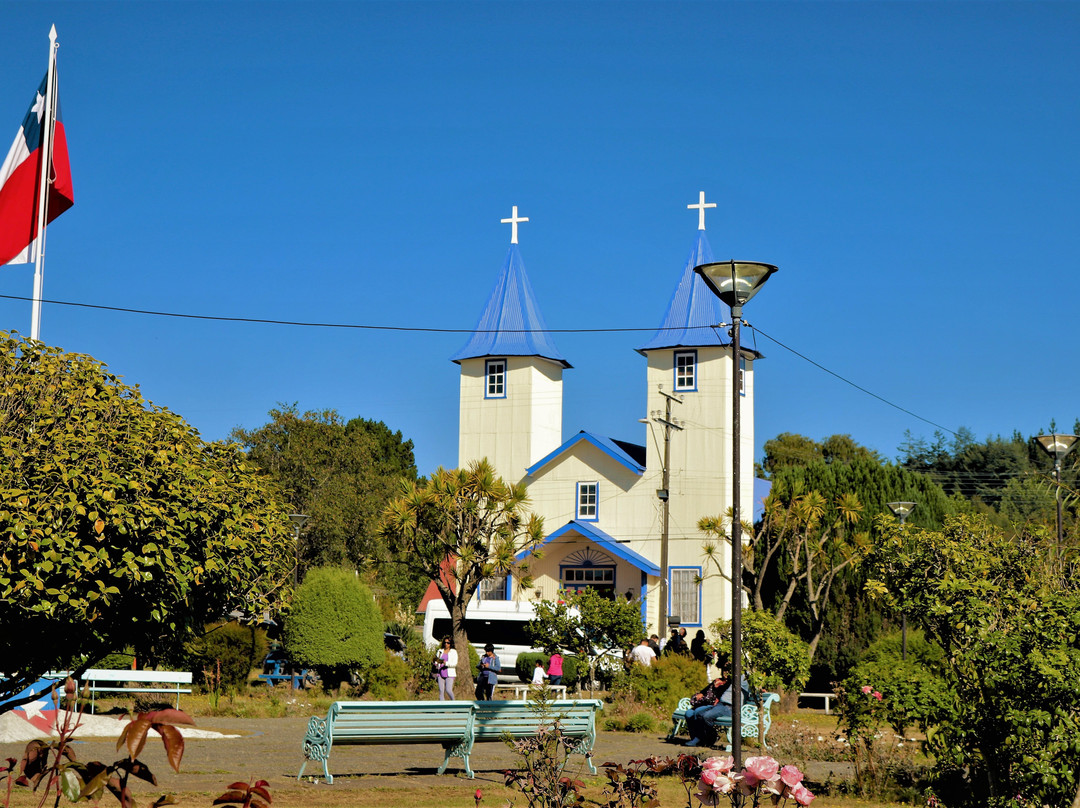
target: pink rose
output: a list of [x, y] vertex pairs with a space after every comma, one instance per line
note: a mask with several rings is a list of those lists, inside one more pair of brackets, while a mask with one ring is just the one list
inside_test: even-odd
[[880, 701], [881, 701], [883, 697], [881, 692], [875, 691], [872, 693], [873, 697]]
[[724, 774], [718, 775], [713, 787], [715, 791], [726, 795], [731, 793], [735, 789], [736, 781]]
[[864, 694], [870, 694], [872, 689], [872, 687], [868, 685], [866, 685], [861, 688], [861, 692]]
[[727, 773], [734, 767], [734, 758], [729, 755], [709, 758], [702, 764], [705, 768], [714, 770], [721, 773]]
[[776, 776], [779, 769], [779, 765], [777, 761], [771, 757], [767, 756], [757, 756], [748, 758], [745, 762], [743, 773], [750, 785], [755, 786], [762, 781], [767, 781], [772, 779]]
[[713, 769], [706, 768], [702, 770], [701, 777], [701, 783], [706, 786], [713, 787], [719, 772]]
[[790, 765], [786, 765], [780, 771], [780, 779], [787, 787], [793, 787], [803, 781], [803, 775], [797, 767]]
[[801, 782], [792, 788], [791, 795], [800, 806], [808, 806], [816, 798]]
[[778, 775], [777, 776], [766, 781], [762, 781], [759, 786], [764, 792], [780, 796], [784, 788]]

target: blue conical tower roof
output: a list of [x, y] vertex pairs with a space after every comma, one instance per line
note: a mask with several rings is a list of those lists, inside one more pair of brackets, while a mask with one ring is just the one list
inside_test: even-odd
[[549, 334], [526, 273], [518, 245], [512, 242], [494, 288], [469, 340], [450, 360], [457, 362], [471, 358], [490, 356], [538, 356], [561, 364], [567, 368], [571, 367], [558, 350]]
[[711, 327], [724, 322], [724, 306], [694, 271], [694, 267], [715, 260], [704, 230], [699, 230], [681, 276], [659, 328], [649, 341], [636, 349], [641, 353], [648, 350], [666, 348], [716, 346], [729, 344]]

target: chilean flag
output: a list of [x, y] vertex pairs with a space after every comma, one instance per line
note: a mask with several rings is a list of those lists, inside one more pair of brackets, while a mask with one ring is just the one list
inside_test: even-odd
[[[0, 170], [0, 264], [29, 262], [35, 259], [33, 246], [37, 236], [37, 211], [40, 191], [41, 163], [46, 148], [44, 126], [47, 99], [48, 75], [46, 75]], [[57, 102], [52, 151], [52, 162], [46, 221], [50, 222], [73, 205], [73, 190], [65, 132]]]

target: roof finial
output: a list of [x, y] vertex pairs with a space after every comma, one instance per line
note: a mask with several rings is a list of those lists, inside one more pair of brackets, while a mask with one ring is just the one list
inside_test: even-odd
[[527, 222], [530, 220], [526, 217], [518, 217], [518, 208], [515, 204], [512, 208], [512, 216], [509, 218], [501, 219], [501, 223], [510, 223], [512, 227], [511, 244], [518, 244], [518, 224], [522, 222]]
[[705, 231], [705, 208], [717, 208], [717, 203], [705, 203], [705, 192], [701, 191], [699, 194], [699, 201], [697, 205], [693, 204], [687, 205], [688, 209], [697, 209], [699, 213], [699, 221], [698, 230]]

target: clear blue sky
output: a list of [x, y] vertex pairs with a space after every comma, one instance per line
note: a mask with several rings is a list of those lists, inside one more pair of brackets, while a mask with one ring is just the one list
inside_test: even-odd
[[[697, 191], [719, 204], [706, 221], [715, 255], [776, 263], [781, 269], [745, 311], [748, 322], [840, 375], [940, 426], [971, 428], [977, 437], [1071, 427], [1080, 410], [1077, 371], [1080, 228], [1080, 4], [1072, 3], [173, 3], [0, 3], [0, 135], [5, 152], [46, 69], [49, 24], [58, 26], [62, 101], [77, 203], [49, 229], [45, 297], [62, 301], [185, 313], [385, 326], [471, 329], [507, 252], [511, 204], [532, 220], [520, 229], [521, 252], [548, 324], [553, 329], [640, 328], [636, 333], [555, 335], [573, 370], [566, 372], [564, 428], [644, 441], [644, 359], [633, 350], [657, 327], [695, 236]], [[458, 368], [448, 360], [467, 335], [206, 322], [45, 305], [43, 340], [97, 358], [155, 402], [182, 414], [210, 440], [263, 423], [277, 401], [381, 420], [414, 441], [420, 472], [456, 463]], [[929, 438], [934, 427], [850, 387], [783, 348], [758, 338], [757, 445], [785, 430], [819, 438], [842, 432], [892, 458], [908, 430]], [[29, 333], [30, 303], [0, 299], [0, 327]], [[32, 268], [5, 268], [0, 295], [31, 295]]]

